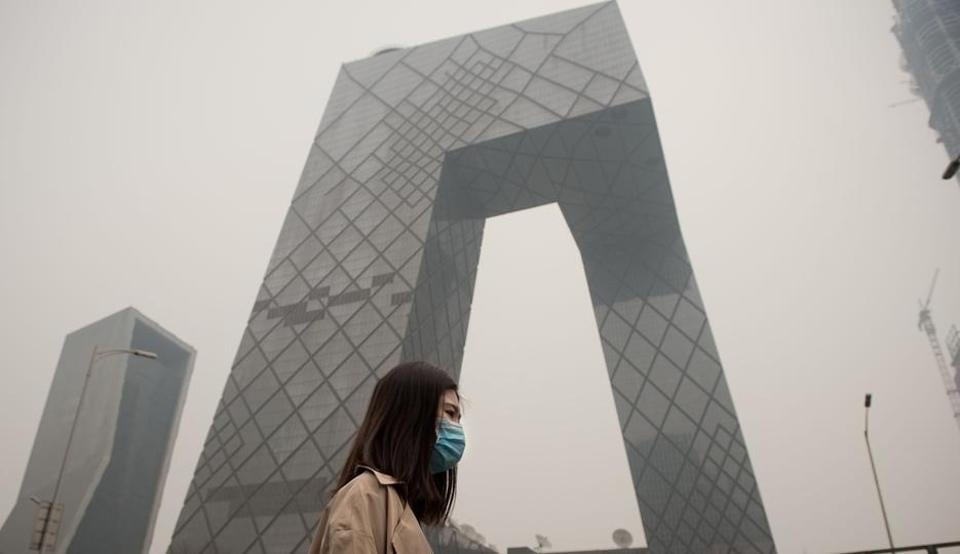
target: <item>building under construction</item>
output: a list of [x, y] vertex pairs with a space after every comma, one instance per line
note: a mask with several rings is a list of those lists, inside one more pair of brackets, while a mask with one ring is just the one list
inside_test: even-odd
[[946, 338], [951, 361], [954, 369], [953, 373], [948, 365], [947, 358], [941, 347], [936, 326], [931, 315], [930, 303], [935, 289], [939, 272], [939, 268], [935, 273], [925, 302], [920, 302], [918, 326], [927, 336], [950, 404], [952, 416], [960, 427], [960, 334], [955, 326], [952, 327]]
[[924, 98], [930, 111], [929, 125], [937, 132], [951, 159], [960, 154], [960, 0], [892, 0], [898, 15], [893, 30], [903, 48], [904, 68], [912, 74], [914, 92]]
[[[948, 350], [950, 354], [951, 364], [954, 370], [953, 383], [953, 398], [960, 396], [960, 333], [956, 326], [952, 326], [946, 338]], [[960, 426], [960, 413], [955, 412], [955, 416]]]

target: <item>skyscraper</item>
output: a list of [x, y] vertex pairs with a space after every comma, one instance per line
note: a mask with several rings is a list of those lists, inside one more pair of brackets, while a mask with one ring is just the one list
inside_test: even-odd
[[[38, 503], [52, 502], [59, 507], [47, 523], [43, 551], [61, 554], [147, 553], [195, 355], [194, 349], [131, 307], [68, 334], [64, 344], [16, 503], [0, 532], [0, 553], [24, 553], [32, 546], [39, 546]], [[156, 360], [129, 354], [132, 349], [156, 354]]]
[[[713, 544], [737, 552], [774, 552], [774, 545], [745, 444], [679, 228], [649, 95], [616, 3], [606, 2], [409, 48], [391, 49], [342, 66], [252, 311], [173, 536], [170, 552], [293, 553], [306, 548], [324, 500], [321, 494], [338, 473], [377, 379], [401, 360], [428, 359], [459, 377], [485, 218], [556, 201], [581, 252], [650, 552], [698, 552]], [[677, 464], [663, 468], [656, 460], [675, 460]]]
[[950, 158], [960, 155], [960, 2], [953, 0], [893, 0], [897, 15], [894, 31], [902, 47], [906, 67], [913, 76], [915, 92], [924, 98], [930, 111], [929, 124], [939, 135]]

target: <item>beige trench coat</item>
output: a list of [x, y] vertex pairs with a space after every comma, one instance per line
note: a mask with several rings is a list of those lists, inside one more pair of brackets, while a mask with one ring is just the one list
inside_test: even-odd
[[402, 482], [391, 476], [363, 466], [366, 471], [357, 476], [335, 494], [322, 514], [308, 554], [432, 554], [432, 550], [412, 509], [401, 498], [393, 486]]

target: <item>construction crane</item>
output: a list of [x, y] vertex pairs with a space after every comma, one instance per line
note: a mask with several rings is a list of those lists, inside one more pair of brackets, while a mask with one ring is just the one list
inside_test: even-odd
[[925, 303], [919, 301], [920, 307], [918, 327], [926, 333], [943, 381], [955, 420], [960, 427], [960, 393], [953, 378], [939, 341], [935, 325], [932, 319], [929, 307], [940, 270], [936, 269]]

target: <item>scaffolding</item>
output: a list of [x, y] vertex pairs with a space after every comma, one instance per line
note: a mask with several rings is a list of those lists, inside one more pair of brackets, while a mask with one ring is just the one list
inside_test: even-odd
[[[926, 301], [920, 303], [920, 307], [918, 327], [926, 333], [943, 382], [955, 421], [960, 427], [960, 393], [957, 380], [952, 374], [943, 351], [941, 347], [936, 328], [932, 318], [929, 306], [940, 270], [936, 270]], [[956, 348], [960, 353], [960, 337], [956, 337], [952, 343]], [[956, 362], [957, 357], [952, 346], [951, 351]], [[956, 335], [956, 328], [952, 328], [953, 334]], [[948, 344], [951, 344], [951, 339], [948, 335]]]

